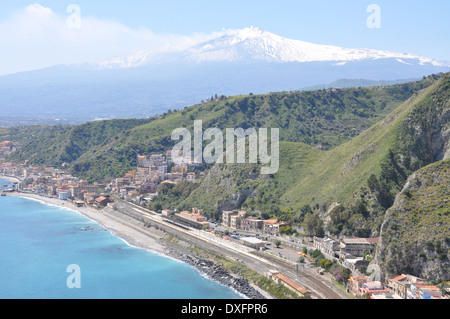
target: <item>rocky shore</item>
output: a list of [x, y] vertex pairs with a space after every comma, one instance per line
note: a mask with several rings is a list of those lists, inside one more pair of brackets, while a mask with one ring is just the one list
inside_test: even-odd
[[247, 298], [252, 299], [266, 299], [266, 297], [250, 284], [247, 280], [242, 278], [238, 275], [231, 273], [224, 269], [221, 265], [210, 260], [205, 259], [173, 247], [167, 247], [166, 254], [171, 257], [181, 261], [193, 267], [209, 279], [231, 288], [235, 290]]

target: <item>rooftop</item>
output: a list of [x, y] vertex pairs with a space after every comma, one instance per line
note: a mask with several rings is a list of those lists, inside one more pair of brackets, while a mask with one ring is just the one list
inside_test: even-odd
[[306, 289], [300, 286], [284, 275], [279, 273], [278, 273], [274, 275], [296, 290], [303, 294], [306, 294], [310, 292]]
[[407, 278], [407, 276], [405, 275], [401, 275], [394, 277], [389, 280], [396, 281], [401, 281]]
[[242, 241], [247, 242], [253, 244], [260, 244], [265, 243], [265, 242], [261, 240], [254, 237], [245, 237], [241, 238]]
[[375, 244], [378, 242], [379, 238], [346, 238], [342, 240], [343, 243], [348, 244]]

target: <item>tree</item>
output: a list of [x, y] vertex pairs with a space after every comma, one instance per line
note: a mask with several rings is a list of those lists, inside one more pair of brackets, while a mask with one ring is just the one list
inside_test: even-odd
[[325, 271], [328, 271], [332, 265], [332, 261], [328, 259], [324, 258], [320, 260], [319, 265], [321, 267], [325, 269]]
[[352, 271], [348, 268], [343, 268], [343, 272], [342, 274], [345, 281], [347, 281], [351, 278], [352, 274]]
[[280, 229], [280, 234], [286, 234], [288, 235], [292, 233], [292, 229], [291, 226], [287, 225], [285, 226], [281, 226]]
[[323, 228], [324, 223], [322, 219], [316, 214], [307, 214], [305, 217], [302, 225], [306, 231], [310, 236], [323, 236], [324, 234], [324, 226]]
[[274, 242], [277, 248], [279, 248], [281, 244], [281, 241], [277, 239], [278, 240], [274, 240], [276, 241]]
[[358, 199], [354, 207], [352, 207], [352, 214], [359, 214], [365, 217], [367, 217], [368, 213], [365, 203], [362, 199]]

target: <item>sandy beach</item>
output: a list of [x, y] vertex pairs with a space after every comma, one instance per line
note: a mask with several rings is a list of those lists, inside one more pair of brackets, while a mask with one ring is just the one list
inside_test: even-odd
[[62, 208], [68, 209], [76, 212], [97, 223], [109, 231], [115, 236], [120, 238], [130, 245], [164, 255], [165, 247], [158, 242], [158, 234], [145, 234], [141, 231], [126, 225], [124, 221], [120, 221], [111, 216], [93, 208], [87, 207], [78, 207], [72, 203], [55, 198], [51, 198], [35, 194], [19, 193], [8, 193], [8, 196], [13, 196], [25, 198], [42, 202], [49, 205], [53, 205]]

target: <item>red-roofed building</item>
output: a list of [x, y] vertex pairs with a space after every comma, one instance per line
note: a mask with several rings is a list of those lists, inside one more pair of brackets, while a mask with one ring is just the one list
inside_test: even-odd
[[388, 280], [388, 286], [391, 292], [392, 293], [397, 295], [404, 299], [407, 299], [407, 292], [409, 288], [410, 290], [411, 283], [408, 279], [408, 275], [398, 275]]
[[284, 226], [290, 225], [293, 222], [285, 221], [286, 222], [281, 221], [281, 222], [277, 219], [273, 219], [275, 220], [265, 220], [263, 224], [263, 233], [268, 235], [277, 236], [278, 236], [280, 232], [280, 228]]
[[387, 294], [391, 291], [380, 282], [365, 282], [363, 285], [363, 290], [362, 288], [363, 294], [368, 293], [371, 297], [376, 294], [378, 295], [383, 294]]
[[276, 271], [274, 271], [271, 275], [271, 279], [273, 280], [277, 283], [282, 285], [286, 287], [290, 290], [302, 297], [310, 298], [311, 294], [311, 292], [303, 287], [302, 287], [286, 276]]
[[97, 198], [96, 197], [95, 202], [96, 204], [104, 207], [108, 205], [107, 204], [111, 202], [109, 198], [104, 196], [101, 196]]
[[209, 224], [206, 220], [206, 219], [203, 215], [196, 213], [191, 213], [188, 211], [181, 211], [180, 213], [176, 213], [174, 217], [176, 221], [189, 226], [192, 227], [199, 229], [209, 228]]

